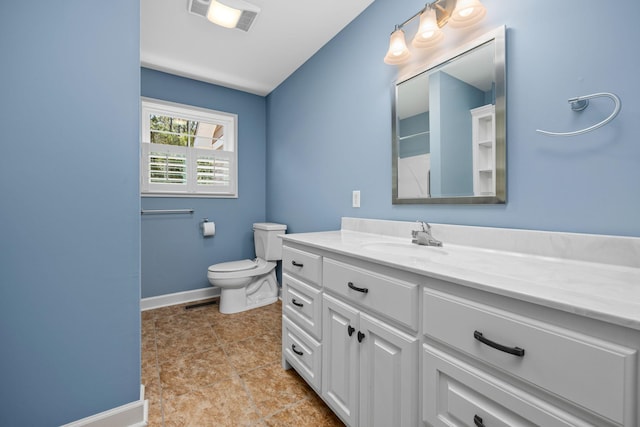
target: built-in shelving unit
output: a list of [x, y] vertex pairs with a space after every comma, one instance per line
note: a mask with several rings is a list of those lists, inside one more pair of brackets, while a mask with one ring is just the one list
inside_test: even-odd
[[496, 194], [495, 165], [495, 106], [490, 104], [470, 110], [472, 121], [472, 141], [473, 163], [473, 181], [474, 195], [481, 196], [492, 196]]

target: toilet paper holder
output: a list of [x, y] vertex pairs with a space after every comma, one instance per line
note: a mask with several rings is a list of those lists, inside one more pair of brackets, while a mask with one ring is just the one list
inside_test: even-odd
[[203, 236], [206, 237], [210, 237], [215, 235], [215, 223], [208, 220], [208, 218], [203, 218], [202, 222], [200, 222], [200, 227], [202, 231]]

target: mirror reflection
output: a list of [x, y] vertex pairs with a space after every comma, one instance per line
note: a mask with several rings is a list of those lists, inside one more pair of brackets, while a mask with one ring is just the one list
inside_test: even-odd
[[393, 174], [393, 203], [504, 203], [505, 198], [504, 77], [504, 60], [500, 61], [500, 41], [495, 37], [478, 43], [451, 59], [397, 84], [394, 109]]

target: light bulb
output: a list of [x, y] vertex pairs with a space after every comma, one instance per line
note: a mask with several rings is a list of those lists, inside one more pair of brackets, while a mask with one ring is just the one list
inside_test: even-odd
[[390, 39], [389, 49], [384, 59], [384, 62], [391, 65], [396, 65], [405, 62], [411, 55], [406, 45], [404, 34], [403, 30], [398, 28], [391, 34]]
[[215, 0], [212, 0], [207, 13], [207, 19], [216, 24], [228, 28], [235, 28], [241, 15], [242, 11], [238, 9], [225, 5]]
[[418, 30], [412, 42], [413, 47], [423, 48], [433, 46], [443, 38], [443, 33], [438, 25], [436, 13], [435, 9], [427, 7], [420, 16], [420, 21]]
[[470, 26], [480, 21], [486, 15], [486, 9], [479, 0], [459, 0], [448, 22], [454, 27], [461, 27]]
[[467, 17], [472, 13], [474, 9], [473, 7], [468, 7], [470, 8], [466, 8], [460, 11], [459, 14], [462, 17]]

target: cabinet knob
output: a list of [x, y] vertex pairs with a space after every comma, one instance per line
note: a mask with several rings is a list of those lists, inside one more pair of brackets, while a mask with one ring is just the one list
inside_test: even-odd
[[477, 415], [474, 415], [474, 423], [476, 427], [485, 427], [485, 425], [483, 423], [483, 422], [482, 418]]
[[355, 330], [355, 328], [354, 328], [350, 325], [349, 324], [347, 328], [348, 334], [349, 336], [353, 336], [352, 335]]
[[361, 343], [365, 337], [365, 334], [360, 331], [359, 330], [357, 336], [358, 342], [360, 342]]

